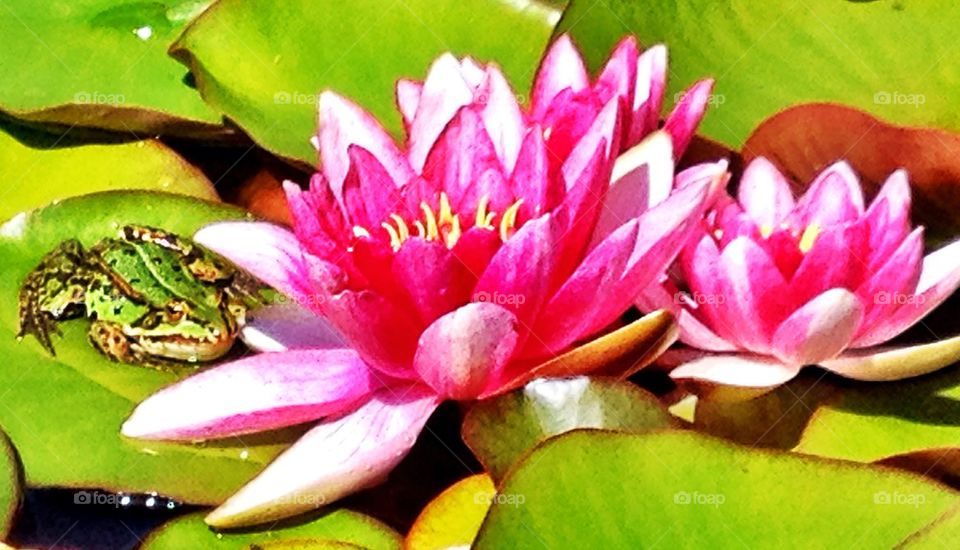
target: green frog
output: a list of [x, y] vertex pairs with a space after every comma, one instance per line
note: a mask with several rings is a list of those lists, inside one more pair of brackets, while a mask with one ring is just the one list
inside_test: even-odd
[[224, 355], [232, 347], [247, 309], [256, 299], [258, 288], [250, 276], [236, 269], [188, 239], [155, 228], [128, 225], [122, 227], [117, 238], [106, 238], [86, 250], [78, 240], [68, 240], [46, 255], [23, 283], [19, 297], [20, 322], [18, 338], [33, 334], [47, 351], [55, 355], [51, 334], [58, 333], [57, 321], [84, 316], [92, 320], [88, 335], [93, 346], [112, 360], [149, 366], [165, 366], [172, 362], [212, 361]]

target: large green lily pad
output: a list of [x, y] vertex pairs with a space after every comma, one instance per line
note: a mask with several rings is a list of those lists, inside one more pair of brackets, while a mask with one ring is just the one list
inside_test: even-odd
[[92, 145], [64, 148], [38, 149], [23, 144], [5, 132], [0, 131], [0, 195], [0, 221], [6, 220], [16, 213], [45, 205], [53, 200], [99, 191], [129, 189], [157, 190], [193, 196], [203, 199], [216, 200], [217, 194], [209, 180], [198, 170], [158, 141], [150, 140], [114, 145]]
[[291, 525], [276, 526], [262, 531], [248, 530], [241, 532], [227, 532], [217, 533], [204, 523], [202, 514], [192, 514], [169, 522], [152, 533], [143, 543], [142, 550], [177, 550], [187, 548], [221, 549], [260, 548], [308, 548], [312, 549], [329, 548], [365, 548], [371, 550], [392, 550], [400, 548], [402, 540], [399, 534], [373, 518], [344, 509], [328, 512], [312, 521]]
[[210, 4], [212, 0], [83, 0], [46, 2], [41, 6], [29, 0], [4, 0], [0, 20], [0, 35], [5, 39], [0, 58], [5, 77], [0, 82], [0, 110], [23, 120], [55, 123], [65, 128], [88, 127], [112, 130], [139, 138], [159, 133], [200, 136], [218, 135], [224, 132], [219, 116], [203, 103], [196, 91], [185, 82], [187, 71], [167, 54], [168, 47], [186, 25]]
[[527, 456], [500, 486], [497, 500], [480, 531], [475, 548], [554, 548], [585, 547], [622, 548], [702, 548], [706, 547], [787, 548], [801, 544], [806, 548], [890, 548], [934, 523], [960, 503], [959, 493], [924, 478], [877, 467], [751, 449], [689, 432], [672, 431], [639, 435], [597, 431], [577, 431], [552, 439]]
[[[680, 3], [670, 0], [609, 0], [598, 4], [593, 0], [574, 0], [558, 26], [558, 32], [571, 32], [585, 51], [591, 66], [597, 68], [622, 35], [635, 33], [644, 44], [663, 42], [670, 48], [669, 99], [701, 77], [714, 77], [718, 84], [702, 129], [707, 136], [738, 148], [760, 122], [781, 109], [801, 102], [828, 101], [855, 106], [895, 123], [960, 129], [960, 113], [957, 109], [960, 74], [954, 53], [956, 31], [954, 22], [960, 14], [960, 5], [949, 0], [899, 1], [808, 0], [788, 4], [747, 0], [692, 0]], [[911, 39], [897, 39], [907, 33]]]
[[402, 127], [394, 104], [394, 82], [401, 77], [422, 79], [434, 58], [446, 51], [499, 62], [519, 93], [525, 94], [564, 2], [548, 0], [509, 2], [498, 0], [405, 0], [401, 2], [316, 0], [222, 0], [196, 20], [173, 47], [171, 53], [185, 62], [196, 76], [198, 88], [206, 101], [245, 129], [257, 143], [276, 153], [313, 164], [317, 156], [308, 141], [316, 129], [316, 101], [321, 90], [330, 89], [356, 100], [398, 135]]
[[45, 253], [67, 238], [78, 238], [86, 245], [115, 234], [120, 224], [133, 222], [158, 226], [188, 236], [201, 225], [217, 220], [246, 218], [244, 211], [173, 194], [142, 192], [108, 192], [74, 198], [15, 217], [0, 227], [0, 319], [0, 386], [5, 389], [0, 405], [0, 423], [20, 452], [28, 484], [35, 486], [95, 487], [136, 492], [155, 491], [187, 502], [217, 504], [251, 478], [293, 439], [289, 432], [230, 439], [213, 445], [182, 445], [126, 440], [119, 435], [119, 426], [141, 399], [193, 370], [176, 373], [110, 363], [86, 342], [87, 321], [81, 319], [62, 324], [63, 337], [54, 339], [58, 356], [50, 357], [33, 338], [16, 341], [18, 285]]
[[462, 429], [463, 438], [494, 479], [501, 479], [510, 467], [527, 451], [548, 438], [579, 428], [600, 428], [636, 432], [675, 427], [676, 422], [654, 396], [630, 383], [611, 379], [577, 377], [564, 379], [542, 379], [529, 383], [525, 388], [475, 404], [465, 418]]
[[5, 434], [0, 431], [0, 540], [5, 540], [11, 528], [21, 501], [22, 493], [22, 477], [15, 451]]

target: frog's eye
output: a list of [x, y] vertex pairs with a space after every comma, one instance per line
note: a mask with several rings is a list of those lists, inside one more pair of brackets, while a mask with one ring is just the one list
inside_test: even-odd
[[154, 329], [159, 326], [162, 320], [162, 315], [156, 312], [155, 313], [151, 313], [144, 318], [141, 323], [141, 327], [145, 329], [150, 330]]

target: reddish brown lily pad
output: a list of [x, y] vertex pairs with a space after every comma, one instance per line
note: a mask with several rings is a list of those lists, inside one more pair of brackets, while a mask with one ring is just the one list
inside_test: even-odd
[[820, 170], [843, 158], [852, 165], [861, 177], [868, 195], [872, 195], [889, 174], [899, 168], [905, 168], [909, 173], [914, 192], [913, 216], [916, 223], [925, 225], [928, 229], [927, 238], [934, 241], [948, 240], [960, 233], [960, 173], [960, 134], [932, 128], [895, 126], [857, 109], [838, 105], [817, 103], [800, 105], [786, 109], [763, 122], [753, 133], [744, 145], [742, 154], [745, 163], [759, 156], [767, 157], [792, 179], [798, 191], [808, 184]]

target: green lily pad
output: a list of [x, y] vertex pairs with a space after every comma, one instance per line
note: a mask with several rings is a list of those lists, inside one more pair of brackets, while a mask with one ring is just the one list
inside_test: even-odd
[[169, 522], [152, 532], [142, 545], [142, 550], [177, 550], [185, 548], [224, 549], [256, 548], [299, 549], [364, 548], [371, 550], [392, 550], [400, 548], [402, 540], [399, 534], [373, 518], [347, 510], [341, 509], [327, 513], [313, 521], [297, 524], [287, 524], [262, 531], [216, 532], [204, 523], [202, 514], [192, 514]]
[[25, 145], [0, 130], [0, 180], [3, 184], [0, 194], [0, 222], [19, 212], [43, 206], [54, 200], [98, 191], [128, 189], [158, 190], [187, 195], [209, 200], [217, 200], [217, 194], [209, 180], [198, 170], [158, 141], [150, 140], [114, 145], [91, 145], [58, 149], [37, 149]]
[[321, 90], [331, 89], [362, 104], [398, 136], [402, 129], [393, 94], [395, 80], [402, 77], [422, 79], [434, 58], [446, 51], [498, 62], [519, 92], [525, 94], [564, 2], [548, 0], [505, 2], [501, 0], [406, 0], [394, 3], [375, 0], [290, 0], [282, 2], [267, 0], [222, 0], [196, 20], [170, 50], [190, 67], [204, 100], [244, 128], [258, 144], [278, 154], [315, 164], [316, 154], [308, 140], [316, 131], [316, 101]]
[[31, 0], [4, 0], [0, 36], [4, 36], [4, 47], [0, 52], [0, 66], [4, 67], [6, 77], [0, 81], [0, 110], [20, 119], [76, 127], [100, 128], [143, 137], [158, 133], [209, 137], [224, 133], [219, 116], [203, 103], [196, 91], [184, 82], [188, 72], [167, 54], [167, 49], [189, 22], [210, 4], [212, 0], [85, 0], [52, 2], [40, 8]]
[[[573, 0], [556, 32], [571, 32], [585, 51], [591, 67], [597, 68], [623, 34], [634, 33], [646, 44], [664, 42], [670, 49], [669, 99], [696, 80], [712, 75], [718, 82], [702, 130], [705, 135], [738, 148], [761, 121], [780, 110], [800, 102], [826, 101], [855, 106], [892, 122], [960, 130], [960, 112], [956, 108], [960, 78], [953, 52], [960, 5], [949, 0], [928, 0], [924, 2], [812, 0], [790, 4], [744, 0], [693, 0], [679, 4], [673, 0], [630, 1], [610, 0], [599, 6], [592, 0]], [[921, 34], [911, 33], [912, 40], [902, 40], [904, 29], [924, 29]]]
[[0, 540], [5, 540], [11, 528], [22, 497], [22, 477], [17, 459], [16, 452], [5, 435], [0, 431]]
[[877, 467], [746, 448], [690, 432], [672, 431], [639, 435], [598, 431], [576, 431], [548, 441], [526, 457], [501, 484], [497, 499], [482, 527], [474, 548], [561, 548], [578, 547], [635, 548], [656, 546], [666, 548], [742, 547], [787, 548], [801, 545], [811, 548], [891, 548], [932, 523], [960, 502], [960, 493], [920, 477]]
[[601, 428], [634, 432], [640, 432], [675, 427], [677, 423], [654, 396], [629, 383], [610, 379], [579, 377], [566, 379], [542, 379], [529, 383], [526, 388], [476, 403], [465, 418], [462, 429], [464, 440], [494, 479], [501, 479], [512, 465], [527, 451], [548, 438], [579, 428]]
[[19, 284], [45, 253], [67, 238], [77, 238], [86, 245], [115, 234], [119, 225], [132, 222], [157, 226], [190, 236], [199, 226], [218, 220], [247, 218], [239, 209], [172, 194], [144, 192], [107, 192], [73, 198], [15, 217], [0, 227], [0, 323], [0, 386], [5, 390], [0, 409], [0, 422], [20, 452], [28, 485], [37, 486], [93, 487], [134, 492], [156, 491], [182, 501], [216, 505], [251, 478], [295, 437], [295, 433], [273, 433], [232, 439], [200, 446], [126, 440], [119, 435], [120, 425], [142, 398], [194, 370], [187, 368], [180, 374], [112, 363], [95, 351], [86, 340], [88, 321], [81, 319], [62, 323], [63, 337], [54, 340], [58, 356], [49, 356], [32, 337], [16, 341]]

